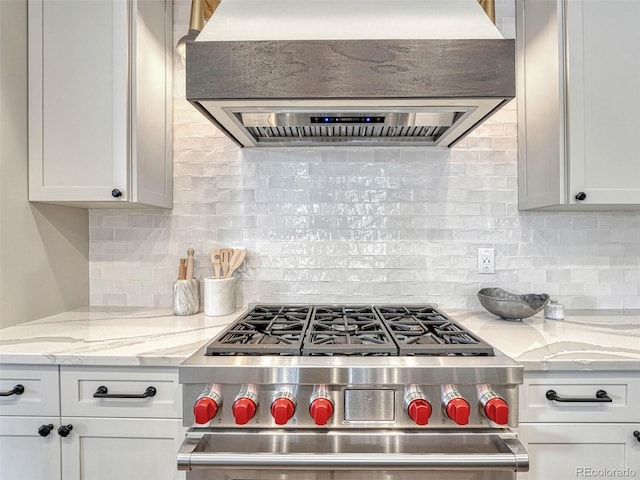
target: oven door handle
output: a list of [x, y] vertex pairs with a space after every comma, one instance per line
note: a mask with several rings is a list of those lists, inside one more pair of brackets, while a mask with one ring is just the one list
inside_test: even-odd
[[186, 438], [178, 455], [178, 470], [211, 469], [230, 469], [234, 470], [253, 469], [302, 470], [308, 469], [331, 470], [371, 470], [375, 469], [392, 470], [441, 470], [446, 469], [469, 470], [479, 470], [528, 471], [528, 455], [523, 445], [515, 438], [500, 438], [504, 451], [497, 453], [458, 453], [454, 452], [438, 453], [341, 453], [280, 453], [212, 452], [202, 451], [197, 438]]

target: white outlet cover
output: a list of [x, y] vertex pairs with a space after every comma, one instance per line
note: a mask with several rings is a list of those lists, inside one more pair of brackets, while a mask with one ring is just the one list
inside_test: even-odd
[[477, 270], [479, 274], [491, 274], [495, 273], [495, 259], [494, 248], [479, 248], [478, 251], [477, 266]]

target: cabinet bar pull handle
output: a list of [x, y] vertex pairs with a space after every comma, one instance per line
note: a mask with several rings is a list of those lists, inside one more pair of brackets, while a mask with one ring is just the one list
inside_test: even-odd
[[595, 395], [595, 397], [561, 397], [557, 394], [555, 390], [548, 390], [546, 393], [546, 398], [549, 400], [559, 402], [578, 402], [587, 403], [591, 402], [596, 403], [608, 403], [612, 402], [612, 398], [608, 396], [607, 392], [604, 390], [598, 390]]
[[144, 393], [140, 394], [109, 394], [106, 386], [99, 386], [96, 391], [93, 395], [94, 398], [104, 398], [125, 399], [146, 398], [155, 396], [157, 391], [155, 387], [151, 386], [147, 387]]
[[24, 393], [25, 389], [23, 385], [19, 384], [17, 384], [11, 390], [4, 392], [0, 392], [0, 396], [4, 397], [7, 396], [16, 395], [20, 395]]

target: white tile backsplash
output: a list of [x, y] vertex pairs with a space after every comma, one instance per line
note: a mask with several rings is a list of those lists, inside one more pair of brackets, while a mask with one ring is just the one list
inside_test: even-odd
[[[92, 305], [172, 306], [172, 284], [177, 275], [179, 260], [190, 246], [196, 249], [196, 277], [212, 275], [208, 252], [216, 246], [247, 247], [248, 255], [237, 282], [237, 303], [264, 302], [432, 302], [447, 307], [477, 307], [476, 291], [485, 286], [498, 286], [520, 293], [549, 293], [570, 308], [640, 308], [640, 216], [638, 212], [599, 213], [521, 212], [517, 210], [517, 147], [515, 101], [453, 149], [389, 148], [351, 148], [240, 150], [184, 100], [184, 68], [176, 61], [174, 116], [174, 208], [170, 210], [90, 210], [90, 297]], [[497, 0], [498, 25], [507, 38], [515, 36], [512, 2]], [[496, 274], [480, 275], [475, 271], [478, 247], [495, 248]], [[189, 0], [175, 0], [174, 36], [177, 42], [188, 22]]]

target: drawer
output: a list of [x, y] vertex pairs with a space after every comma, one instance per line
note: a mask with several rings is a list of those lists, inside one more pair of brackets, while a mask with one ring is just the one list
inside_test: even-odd
[[44, 416], [60, 416], [59, 391], [59, 380], [58, 367], [51, 365], [21, 365], [5, 364], [0, 367], [0, 392], [7, 393], [13, 390], [19, 385], [23, 386], [23, 393], [6, 396], [0, 396], [0, 415], [29, 416], [33, 415]]
[[[520, 422], [640, 422], [640, 372], [600, 372], [526, 372], [520, 395]], [[595, 400], [596, 394], [601, 389], [613, 400], [609, 403], [591, 401], [585, 402], [573, 401], [579, 398]], [[571, 400], [566, 402], [560, 402], [548, 399], [547, 392], [551, 390], [555, 391], [560, 398]]]
[[[61, 401], [61, 411], [63, 416], [156, 418], [181, 418], [181, 387], [178, 381], [178, 368], [130, 367], [97, 367], [61, 366], [60, 375]], [[134, 396], [134, 398], [122, 398], [122, 396]], [[152, 386], [153, 394], [147, 392]], [[96, 397], [96, 393], [105, 397]]]

